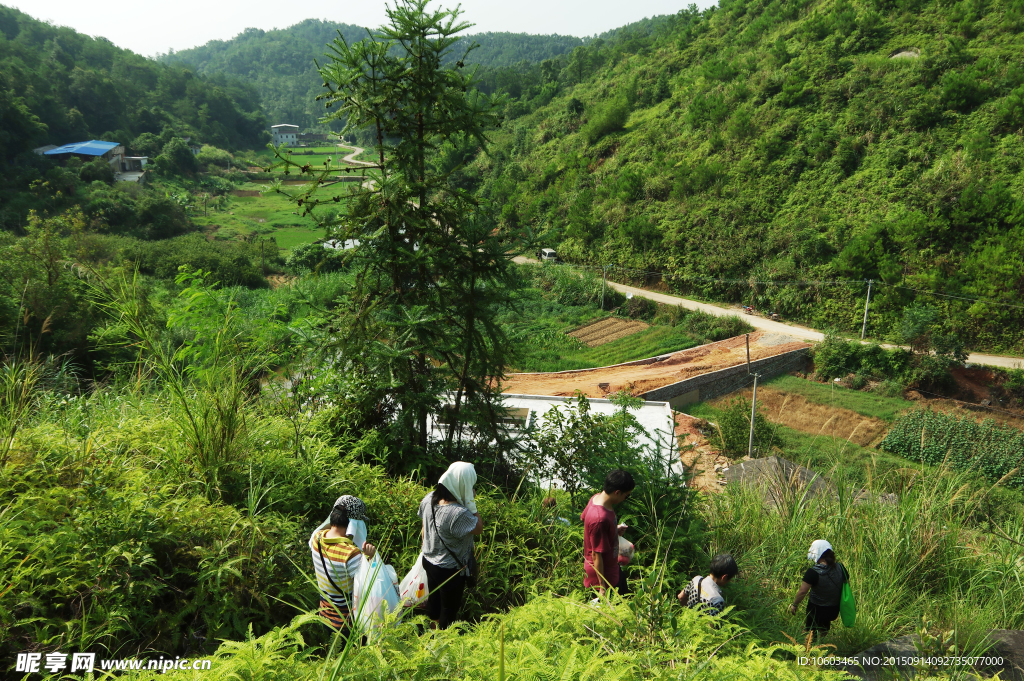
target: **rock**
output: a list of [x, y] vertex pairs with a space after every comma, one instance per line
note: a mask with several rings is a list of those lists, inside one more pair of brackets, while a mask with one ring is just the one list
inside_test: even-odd
[[[975, 678], [979, 679], [993, 677], [997, 672], [1003, 681], [1024, 681], [1024, 630], [991, 630], [987, 636], [987, 640], [978, 646], [972, 646], [960, 651], [957, 655], [1002, 658], [1002, 664], [985, 666], [979, 665], [974, 667], [975, 674], [968, 674], [961, 678], [970, 679]], [[916, 635], [907, 635], [869, 648], [852, 657], [860, 659], [895, 657], [916, 657], [920, 655], [917, 645], [921, 639]], [[854, 676], [871, 681], [877, 681], [894, 678], [897, 673], [903, 678], [912, 678], [916, 673], [916, 669], [911, 665], [886, 666], [882, 665], [863, 665], [862, 667], [846, 666], [845, 670]]]
[[755, 487], [761, 490], [770, 506], [790, 505], [796, 501], [810, 499], [820, 494], [826, 494], [832, 491], [830, 483], [823, 477], [811, 470], [776, 456], [761, 459], [754, 459], [731, 466], [725, 474], [726, 481], [735, 482], [746, 487]]

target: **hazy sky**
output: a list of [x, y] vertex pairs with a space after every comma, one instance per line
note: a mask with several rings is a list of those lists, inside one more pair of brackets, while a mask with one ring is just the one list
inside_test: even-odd
[[[380, 25], [385, 17], [383, 0], [364, 0], [357, 2], [298, 3], [264, 0], [161, 0], [154, 2], [135, 0], [0, 0], [0, 4], [16, 7], [35, 18], [70, 27], [89, 35], [106, 37], [117, 45], [147, 56], [196, 46], [214, 39], [230, 39], [248, 27], [267, 29], [287, 27], [309, 17], [372, 27]], [[691, 0], [462, 0], [463, 18], [476, 24], [473, 32], [501, 31], [589, 36], [650, 16], [673, 13], [690, 4]], [[701, 8], [715, 4], [711, 0], [696, 2]], [[448, 7], [457, 3], [444, 1], [440, 6]]]

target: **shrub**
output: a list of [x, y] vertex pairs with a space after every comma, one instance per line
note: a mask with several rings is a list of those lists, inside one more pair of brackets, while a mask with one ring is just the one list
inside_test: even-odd
[[[736, 460], [747, 454], [749, 443], [751, 402], [745, 398], [733, 398], [720, 415], [715, 432], [711, 439], [713, 445], [723, 454]], [[755, 454], [760, 457], [767, 456], [773, 447], [781, 447], [785, 445], [777, 431], [777, 427], [771, 423], [758, 411], [754, 428], [754, 442]]]
[[79, 172], [79, 176], [82, 181], [88, 183], [99, 181], [108, 184], [112, 184], [115, 180], [114, 172], [109, 162], [102, 158], [97, 158], [84, 164]]
[[628, 102], [623, 96], [599, 106], [590, 116], [589, 120], [583, 130], [584, 135], [591, 145], [606, 135], [623, 130], [630, 114], [630, 107]]
[[286, 261], [286, 265], [293, 270], [326, 273], [339, 271], [344, 268], [344, 260], [342, 252], [325, 247], [320, 243], [301, 244], [293, 248]]
[[195, 159], [201, 164], [216, 166], [225, 168], [230, 166], [232, 159], [231, 154], [224, 150], [208, 145], [203, 145]]
[[178, 175], [191, 176], [195, 174], [199, 168], [197, 160], [188, 146], [182, 139], [175, 137], [165, 144], [161, 153], [154, 161], [159, 171], [168, 175]]
[[[969, 415], [959, 417], [943, 412], [918, 410], [907, 413], [899, 418], [880, 445], [882, 449], [912, 460], [933, 464], [948, 463], [955, 468], [966, 471], [977, 471], [992, 481], [998, 481], [1024, 464], [1024, 433], [1017, 429], [987, 420], [980, 423]], [[1017, 474], [1006, 483], [1013, 487], [1024, 488], [1024, 476]]]
[[626, 303], [619, 308], [620, 313], [631, 319], [652, 320], [657, 312], [658, 306], [655, 302], [647, 298], [638, 296], [626, 299]]

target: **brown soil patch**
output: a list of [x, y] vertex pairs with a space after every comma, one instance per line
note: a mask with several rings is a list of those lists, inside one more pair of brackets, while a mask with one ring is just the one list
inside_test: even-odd
[[996, 375], [990, 370], [986, 369], [966, 368], [958, 367], [950, 371], [956, 383], [962, 398], [972, 402], [979, 402], [992, 399], [990, 386], [996, 381]]
[[627, 320], [615, 317], [608, 317], [585, 325], [568, 332], [567, 335], [576, 338], [589, 347], [596, 347], [634, 334], [649, 328], [649, 324], [639, 320]]
[[730, 459], [715, 453], [698, 426], [701, 420], [685, 414], [675, 413], [675, 433], [681, 452], [680, 457], [687, 473], [690, 477], [687, 484], [694, 489], [705, 492], [717, 493], [722, 491], [721, 470], [729, 468]]
[[259, 197], [261, 194], [261, 192], [256, 190], [231, 190], [231, 195], [238, 197]]
[[[810, 434], [843, 439], [865, 447], [881, 439], [888, 429], [888, 423], [878, 418], [864, 416], [848, 409], [836, 408], [808, 401], [805, 397], [792, 393], [766, 388], [758, 389], [758, 400], [764, 415], [771, 421]], [[750, 399], [752, 391], [747, 390], [719, 399], [715, 405], [720, 405], [738, 395]]]
[[[571, 396], [578, 390], [590, 397], [601, 397], [623, 390], [635, 395], [641, 395], [655, 389], [699, 375], [739, 365], [746, 361], [745, 336], [736, 337], [670, 354], [609, 367], [550, 373], [529, 373], [511, 374], [501, 387], [505, 393], [562, 396]], [[757, 332], [750, 334], [750, 359], [754, 360], [775, 356], [789, 351], [811, 347], [808, 343], [790, 340], [777, 334]]]
[[289, 286], [299, 277], [291, 275], [270, 275], [266, 278], [272, 288], [275, 289], [284, 286]]

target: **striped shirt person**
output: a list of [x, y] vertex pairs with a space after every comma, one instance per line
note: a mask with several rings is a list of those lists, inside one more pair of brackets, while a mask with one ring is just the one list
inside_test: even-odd
[[366, 521], [365, 504], [356, 497], [345, 495], [336, 501], [330, 515], [330, 527], [317, 529], [311, 535], [309, 543], [320, 596], [320, 613], [334, 629], [348, 635], [353, 586], [353, 579], [360, 567], [364, 556], [371, 558], [375, 553], [375, 547], [367, 543], [363, 543], [362, 550], [357, 546], [348, 532], [349, 522], [355, 520]]

